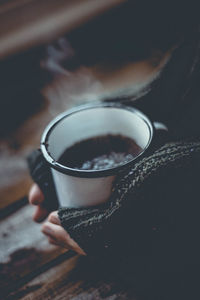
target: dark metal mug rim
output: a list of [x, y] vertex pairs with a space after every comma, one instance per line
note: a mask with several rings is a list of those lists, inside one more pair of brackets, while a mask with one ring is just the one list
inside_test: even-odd
[[[97, 103], [81, 105], [73, 108], [64, 112], [60, 114], [49, 123], [45, 129], [42, 136], [41, 141], [40, 147], [43, 155], [48, 164], [54, 169], [64, 174], [70, 175], [75, 177], [90, 178], [94, 178], [111, 176], [115, 175], [126, 168], [133, 164], [137, 162], [139, 158], [141, 158], [149, 147], [152, 141], [154, 133], [154, 127], [152, 123], [148, 117], [140, 111], [138, 109], [128, 106], [122, 104], [109, 102], [110, 103]], [[149, 139], [147, 144], [143, 150], [134, 158], [127, 162], [123, 163], [116, 167], [106, 169], [96, 170], [82, 170], [68, 167], [61, 164], [54, 160], [48, 151], [47, 146], [48, 148], [48, 138], [55, 126], [59, 123], [64, 119], [75, 113], [85, 110], [97, 108], [101, 108], [103, 107], [107, 107], [120, 109], [124, 109], [136, 114], [145, 122], [149, 130]]]

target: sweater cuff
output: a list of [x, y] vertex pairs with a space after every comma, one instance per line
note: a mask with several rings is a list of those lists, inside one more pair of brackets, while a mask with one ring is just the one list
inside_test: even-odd
[[109, 235], [110, 228], [107, 221], [103, 221], [105, 215], [109, 208], [104, 205], [102, 206], [90, 207], [85, 209], [83, 208], [78, 209], [70, 208], [64, 208], [66, 207], [59, 208], [58, 213], [61, 223], [63, 227], [69, 234], [71, 238], [75, 240], [82, 249], [88, 254], [93, 254], [98, 255], [98, 253], [102, 255], [102, 254], [107, 252], [109, 247], [110, 233]]

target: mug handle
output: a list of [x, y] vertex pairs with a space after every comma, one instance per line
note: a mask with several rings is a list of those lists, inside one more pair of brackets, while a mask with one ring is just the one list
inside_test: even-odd
[[153, 150], [155, 150], [162, 146], [163, 145], [167, 142], [169, 141], [169, 132], [168, 128], [164, 123], [155, 121], [153, 124], [155, 130], [155, 134], [153, 140]]
[[157, 131], [168, 132], [168, 129], [166, 125], [160, 122], [153, 122], [154, 127], [156, 130]]

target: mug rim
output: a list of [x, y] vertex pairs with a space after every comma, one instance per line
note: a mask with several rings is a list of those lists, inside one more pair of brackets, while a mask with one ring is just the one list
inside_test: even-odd
[[[152, 123], [148, 117], [143, 113], [139, 110], [133, 107], [127, 106], [120, 103], [110, 102], [106, 103], [101, 103], [85, 104], [77, 106], [64, 112], [60, 114], [51, 121], [46, 127], [42, 135], [40, 144], [40, 148], [44, 158], [49, 165], [54, 169], [64, 174], [74, 176], [72, 177], [92, 178], [105, 177], [114, 175], [118, 172], [123, 170], [128, 167], [132, 164], [138, 161], [139, 158], [141, 158], [149, 147], [152, 141], [154, 133], [154, 128]], [[60, 123], [62, 120], [71, 115], [84, 110], [99, 108], [103, 108], [104, 107], [122, 109], [129, 111], [135, 114], [141, 118], [146, 124], [149, 130], [149, 139], [146, 145], [138, 155], [127, 162], [122, 163], [117, 166], [109, 168], [97, 170], [85, 170], [74, 168], [68, 167], [59, 163], [52, 157], [47, 148], [48, 146], [48, 139], [52, 131], [58, 123]]]

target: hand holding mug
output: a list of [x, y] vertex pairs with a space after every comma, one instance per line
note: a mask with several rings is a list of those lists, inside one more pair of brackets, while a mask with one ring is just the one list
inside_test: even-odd
[[[154, 150], [158, 141], [157, 137], [159, 130], [166, 131], [166, 127], [159, 123], [153, 123], [141, 112], [136, 109], [116, 103], [97, 103], [93, 105], [86, 105], [75, 108], [60, 115], [48, 125], [42, 137], [41, 144], [41, 148], [42, 154], [52, 173], [58, 200], [60, 206], [66, 208], [71, 208], [86, 207], [100, 204], [108, 200], [111, 194], [113, 183], [117, 176], [132, 166], [143, 157]], [[72, 249], [81, 254], [86, 254], [62, 227], [59, 220], [57, 212], [52, 212], [42, 227], [42, 232], [47, 235], [50, 243], [62, 246], [69, 249]], [[120, 148], [122, 144], [126, 146], [122, 151], [118, 149], [113, 150], [118, 154], [125, 154], [125, 160], [120, 161], [118, 165], [104, 165], [99, 168], [85, 168], [79, 167], [79, 158], [86, 155], [94, 162], [92, 155], [93, 141], [102, 141], [97, 149], [108, 157], [114, 151], [106, 146], [110, 145], [110, 140], [114, 140], [115, 148]], [[30, 192], [29, 199], [30, 203], [37, 206], [34, 218], [35, 221], [42, 221], [48, 214], [48, 210], [43, 206], [44, 197], [38, 186], [34, 185]], [[67, 149], [74, 153], [67, 162], [60, 160]], [[109, 143], [105, 145], [103, 137], [108, 137]], [[83, 148], [84, 143], [88, 144], [87, 150]], [[116, 142], [120, 136], [120, 142]], [[129, 143], [131, 139], [134, 143]], [[78, 152], [76, 148], [79, 144]], [[80, 152], [80, 144], [82, 148]]]
[[33, 216], [33, 220], [36, 222], [41, 222], [45, 220], [47, 217], [47, 219], [43, 224], [41, 230], [48, 238], [49, 243], [55, 245], [63, 247], [67, 249], [73, 250], [79, 254], [84, 255], [85, 255], [85, 253], [74, 240], [70, 238], [69, 234], [64, 230], [60, 223], [60, 221], [58, 217], [57, 211], [54, 211], [49, 214], [49, 212], [43, 205], [44, 200], [44, 196], [38, 185], [34, 184], [33, 185], [30, 190], [29, 195], [29, 203], [32, 205], [36, 206], [36, 208], [35, 212]]

